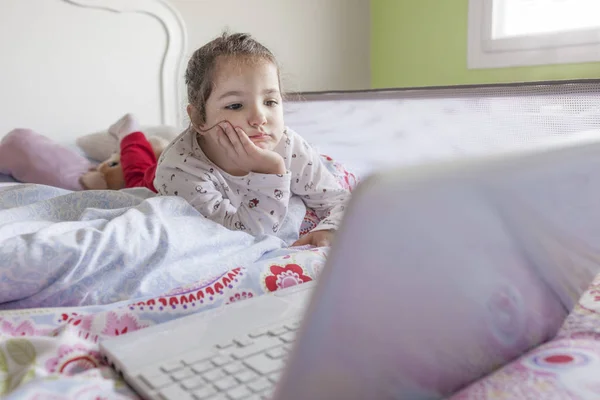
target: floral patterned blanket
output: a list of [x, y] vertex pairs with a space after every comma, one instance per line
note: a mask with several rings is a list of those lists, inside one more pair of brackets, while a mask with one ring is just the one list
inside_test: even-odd
[[98, 351], [98, 342], [104, 338], [120, 335], [186, 315], [221, 306], [315, 279], [323, 267], [326, 256], [326, 249], [280, 249], [267, 260], [240, 266], [160, 295], [134, 301], [127, 301], [101, 306], [58, 308], [43, 308], [6, 311], [0, 314], [0, 394], [9, 399], [127, 399], [137, 397], [103, 361]]

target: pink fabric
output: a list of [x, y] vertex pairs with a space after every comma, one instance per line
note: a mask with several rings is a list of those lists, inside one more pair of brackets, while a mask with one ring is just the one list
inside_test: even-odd
[[57, 143], [46, 137], [28, 129], [15, 129], [7, 134], [0, 143], [0, 173], [10, 175], [20, 182], [41, 184], [58, 187], [70, 190], [83, 190], [78, 178], [92, 166], [89, 161], [75, 152]]

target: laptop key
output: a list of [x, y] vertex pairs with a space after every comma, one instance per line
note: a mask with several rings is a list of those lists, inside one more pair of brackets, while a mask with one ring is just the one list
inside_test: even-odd
[[227, 365], [223, 367], [223, 369], [227, 374], [232, 375], [237, 373], [246, 369], [247, 368], [241, 364], [243, 363], [239, 362], [235, 362]]
[[238, 385], [238, 384], [237, 380], [233, 377], [232, 376], [228, 376], [224, 378], [213, 382], [213, 384], [217, 389], [221, 391], [225, 391], [234, 387]]
[[208, 398], [207, 400], [230, 400], [228, 396], [222, 393], [219, 393], [215, 395]]
[[187, 390], [194, 390], [204, 386], [207, 385], [207, 384], [203, 378], [199, 376], [193, 376], [193, 377], [186, 379], [182, 381], [181, 382], [182, 387], [186, 389]]
[[234, 340], [234, 341], [238, 346], [242, 347], [246, 347], [252, 345], [254, 342], [251, 338], [247, 337], [242, 337]]
[[268, 378], [271, 382], [276, 383], [278, 382], [281, 376], [281, 370], [276, 372], [275, 372], [269, 375]]
[[191, 394], [185, 390], [179, 385], [173, 385], [160, 390], [160, 395], [166, 400], [194, 400]]
[[270, 329], [268, 333], [272, 336], [277, 336], [282, 335], [288, 332], [288, 331], [289, 330], [284, 327], [279, 327], [271, 329]]
[[243, 359], [250, 356], [281, 345], [283, 343], [274, 337], [264, 336], [255, 341], [253, 345], [246, 347], [234, 349], [230, 354], [237, 359]]
[[244, 364], [257, 372], [261, 375], [266, 375], [279, 370], [283, 368], [283, 360], [279, 359], [273, 359], [268, 357], [264, 354], [259, 354], [244, 360]]
[[279, 335], [279, 339], [286, 343], [291, 343], [295, 341], [296, 333], [294, 332], [288, 332], [284, 334], [280, 336]]
[[233, 400], [245, 399], [253, 393], [245, 386], [238, 386], [238, 387], [231, 389], [227, 392], [228, 397]]
[[269, 331], [270, 327], [268, 325], [267, 327], [263, 327], [255, 330], [248, 334], [249, 337], [252, 338], [257, 338], [261, 336], [267, 335]]
[[260, 393], [261, 397], [262, 400], [270, 400], [272, 397], [274, 393], [273, 387], [265, 391]]
[[233, 361], [233, 359], [229, 356], [224, 355], [220, 355], [212, 359], [211, 358], [211, 362], [216, 366], [219, 367], [227, 364]]
[[170, 373], [177, 371], [184, 368], [184, 365], [179, 361], [171, 361], [173, 362], [168, 362], [161, 365], [161, 369], [165, 372]]
[[202, 374], [215, 368], [213, 364], [211, 362], [207, 361], [203, 361], [203, 362], [195, 364], [190, 368], [194, 371], [194, 372], [198, 374]]
[[192, 394], [199, 400], [203, 400], [207, 399], [216, 394], [217, 394], [217, 390], [214, 387], [210, 386], [206, 386], [199, 389], [193, 391]]
[[300, 323], [299, 321], [295, 321], [293, 322], [287, 323], [284, 325], [288, 330], [292, 331], [296, 331], [300, 327]]
[[285, 357], [288, 353], [288, 352], [281, 347], [270, 350], [266, 354], [269, 358], [276, 359], [277, 359]]
[[172, 373], [171, 376], [174, 380], [179, 381], [194, 376], [194, 370], [193, 372], [191, 368], [184, 368], [186, 369], [179, 370]]
[[223, 371], [219, 369], [215, 369], [210, 371], [203, 374], [203, 378], [209, 382], [213, 382], [220, 379], [225, 377], [226, 375]]
[[239, 380], [239, 381], [243, 383], [247, 383], [254, 380], [258, 378], [260, 376], [253, 371], [248, 369], [235, 375], [235, 378]]
[[267, 389], [272, 387], [272, 383], [267, 380], [266, 378], [262, 378], [258, 380], [253, 382], [252, 382], [247, 385], [252, 391], [256, 393], [260, 393], [266, 390]]
[[224, 342], [216, 344], [216, 347], [219, 349], [226, 349], [231, 347], [234, 346], [235, 343], [232, 341], [228, 341]]

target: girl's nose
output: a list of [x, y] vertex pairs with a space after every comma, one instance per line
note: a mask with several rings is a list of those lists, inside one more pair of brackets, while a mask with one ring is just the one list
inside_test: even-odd
[[267, 121], [265, 112], [259, 107], [256, 107], [256, 108], [252, 110], [249, 116], [249, 120], [248, 121], [250, 126], [260, 126], [266, 124]]

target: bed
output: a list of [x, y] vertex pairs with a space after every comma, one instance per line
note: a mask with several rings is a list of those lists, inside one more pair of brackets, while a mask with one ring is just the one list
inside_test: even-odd
[[[137, 398], [98, 354], [98, 341], [163, 322], [317, 279], [327, 257], [327, 249], [303, 248], [288, 249], [277, 237], [252, 237], [209, 224], [178, 197], [155, 197], [145, 190], [78, 192], [49, 186], [19, 183], [7, 175], [0, 177], [0, 393], [15, 399]], [[144, 124], [185, 128], [185, 97], [181, 80], [187, 48], [185, 28], [177, 11], [164, 0], [3, 0], [0, 18], [0, 46], [3, 56], [0, 78], [0, 137], [14, 128], [29, 128], [73, 149], [79, 136], [102, 130], [128, 111], [136, 114]], [[311, 141], [316, 147], [362, 177], [381, 167], [497, 151], [577, 134], [592, 134], [600, 129], [600, 82], [580, 82], [499, 88], [450, 88], [291, 95], [286, 111], [286, 123]]]

